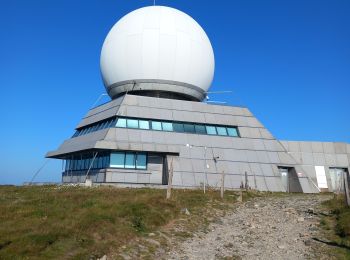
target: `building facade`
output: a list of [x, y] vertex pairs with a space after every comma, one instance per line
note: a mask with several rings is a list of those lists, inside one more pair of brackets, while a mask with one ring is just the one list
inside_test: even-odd
[[[67, 140], [55, 151], [47, 153], [47, 157], [65, 160], [65, 169], [62, 175], [62, 182], [67, 183], [85, 182], [85, 178], [91, 178], [94, 183], [124, 184], [129, 186], [150, 185], [167, 185], [169, 169], [173, 170], [173, 187], [195, 188], [205, 184], [211, 187], [218, 187], [221, 182], [221, 174], [225, 175], [225, 189], [237, 189], [248, 180], [248, 184], [251, 188], [263, 191], [318, 192], [322, 190], [334, 191], [339, 188], [339, 172], [348, 172], [350, 156], [350, 144], [343, 143], [299, 142], [279, 141], [261, 124], [247, 108], [207, 104], [199, 102], [130, 95], [125, 95], [90, 110], [77, 126], [74, 136]], [[321, 182], [325, 177], [327, 187]]]

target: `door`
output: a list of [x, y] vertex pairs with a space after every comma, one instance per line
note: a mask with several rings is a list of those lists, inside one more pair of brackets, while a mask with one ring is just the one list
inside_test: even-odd
[[282, 183], [287, 193], [288, 191], [289, 193], [289, 186], [288, 177], [289, 179], [288, 173], [289, 169], [288, 168], [280, 167], [279, 166], [279, 171], [281, 175]]
[[345, 169], [339, 168], [329, 168], [330, 180], [331, 178], [332, 191], [337, 193], [342, 192], [344, 192], [344, 179]]

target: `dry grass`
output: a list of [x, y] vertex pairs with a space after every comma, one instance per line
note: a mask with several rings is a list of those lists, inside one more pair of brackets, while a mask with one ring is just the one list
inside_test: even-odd
[[[145, 233], [152, 232], [180, 217], [182, 208], [187, 208], [192, 213], [200, 215], [208, 202], [220, 202], [219, 193], [215, 191], [208, 191], [204, 196], [201, 190], [175, 190], [171, 201], [165, 201], [165, 190], [149, 189], [120, 189], [108, 187], [89, 188], [62, 186], [18, 187], [10, 186], [0, 186], [0, 259], [20, 259], [24, 258], [37, 259], [57, 258], [62, 259], [76, 259], [97, 258], [109, 253], [112, 249], [116, 250], [135, 238], [144, 236]], [[235, 201], [233, 193], [226, 192], [226, 201]]]
[[323, 203], [324, 209], [328, 210], [330, 214], [325, 214], [321, 219], [320, 223], [324, 230], [326, 237], [334, 246], [331, 253], [338, 259], [350, 259], [350, 207], [345, 206], [344, 196], [334, 196], [334, 198], [330, 200]]

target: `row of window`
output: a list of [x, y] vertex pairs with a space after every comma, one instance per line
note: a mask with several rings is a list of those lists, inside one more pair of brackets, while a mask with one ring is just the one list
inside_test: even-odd
[[216, 126], [212, 125], [191, 123], [173, 122], [165, 121], [149, 120], [129, 118], [113, 118], [105, 120], [99, 122], [80, 129], [76, 131], [73, 137], [75, 137], [83, 135], [106, 128], [112, 127], [116, 127], [136, 129], [154, 130], [159, 131], [164, 131], [184, 133], [191, 133], [211, 135], [228, 136], [235, 137], [239, 137], [239, 135], [237, 127], [227, 126]]
[[111, 153], [100, 153], [94, 158], [94, 154], [85, 154], [72, 156], [72, 158], [66, 160], [65, 171], [75, 171], [93, 169], [99, 169], [111, 167], [117, 168], [134, 169], [147, 169], [147, 153], [123, 152], [113, 152]]
[[110, 158], [110, 167], [120, 168], [131, 169], [146, 169], [147, 167], [147, 158], [146, 153], [142, 153], [124, 152], [112, 152]]
[[191, 133], [213, 135], [239, 137], [239, 135], [237, 127], [221, 126], [208, 125], [192, 123], [172, 122], [164, 121], [148, 120], [129, 118], [118, 118], [116, 123], [116, 127], [128, 128], [141, 129], [148, 129], [160, 131], [170, 131], [184, 133]]
[[94, 155], [95, 154], [85, 154], [72, 156], [72, 158], [66, 160], [65, 170], [67, 171], [84, 170], [88, 170], [91, 165], [91, 169], [98, 169], [107, 168], [109, 165], [110, 160], [110, 156], [109, 153], [99, 153], [95, 158], [93, 161]]
[[104, 120], [99, 122], [80, 129], [76, 131], [74, 135], [71, 137], [75, 137], [83, 135], [96, 131], [107, 128], [111, 127], [115, 127], [116, 119], [117, 118], [109, 118], [111, 119]]

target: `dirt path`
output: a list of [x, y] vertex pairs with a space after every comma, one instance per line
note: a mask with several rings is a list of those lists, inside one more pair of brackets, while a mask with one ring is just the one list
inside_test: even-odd
[[168, 252], [165, 258], [170, 259], [319, 259], [323, 257], [314, 249], [323, 245], [318, 245], [312, 238], [317, 234], [319, 219], [317, 213], [319, 203], [330, 198], [328, 196], [312, 195], [291, 195], [289, 196], [281, 196], [256, 198], [251, 201], [242, 204], [232, 211], [229, 211], [224, 217], [220, 218], [209, 226], [209, 232], [203, 231], [198, 231], [190, 238], [174, 247], [172, 251]]

